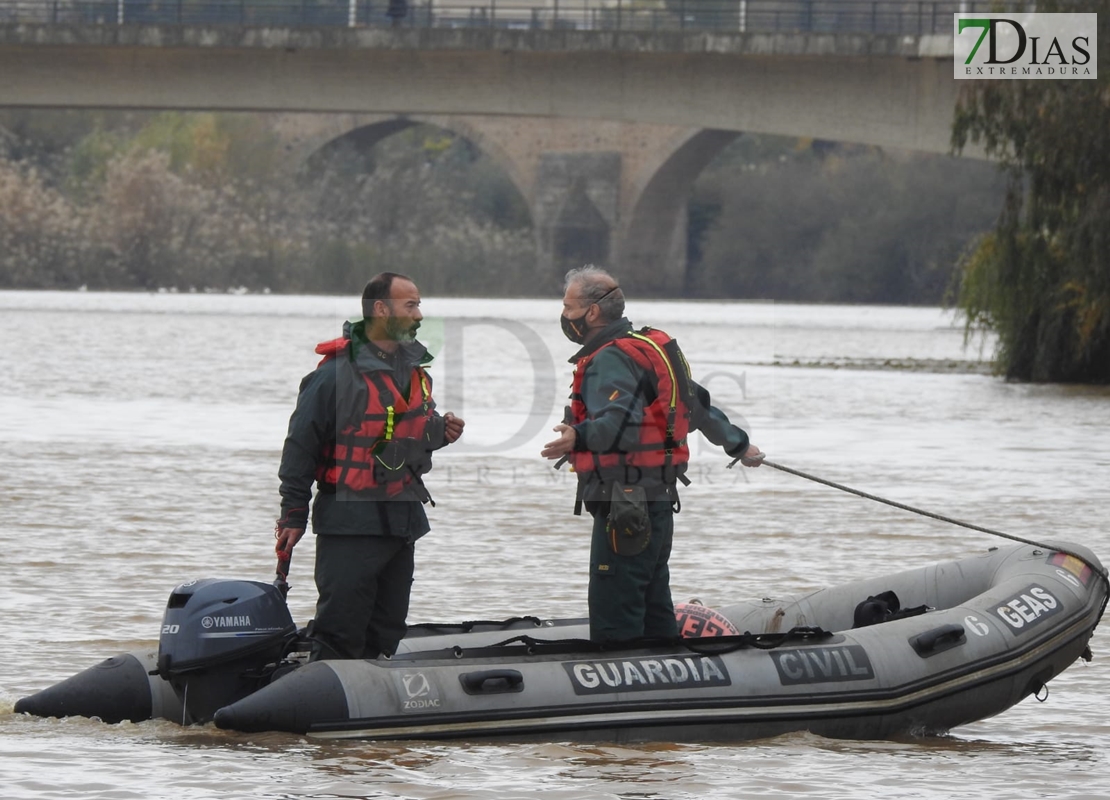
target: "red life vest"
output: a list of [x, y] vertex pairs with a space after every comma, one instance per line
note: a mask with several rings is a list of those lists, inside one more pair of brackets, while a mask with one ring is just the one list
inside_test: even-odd
[[687, 439], [690, 423], [689, 409], [687, 405], [689, 370], [684, 358], [667, 333], [649, 328], [610, 341], [577, 362], [572, 385], [571, 404], [571, 425], [590, 419], [582, 394], [583, 381], [590, 362], [606, 347], [615, 346], [630, 357], [637, 365], [655, 377], [656, 397], [643, 408], [637, 444], [629, 451], [598, 453], [587, 451], [573, 451], [570, 455], [571, 465], [578, 474], [597, 472], [600, 477], [612, 476], [619, 480], [635, 482], [638, 476], [661, 468], [664, 481], [671, 482], [684, 471], [689, 459]]
[[[418, 494], [426, 494], [418, 478], [431, 467], [427, 437], [428, 424], [434, 415], [431, 393], [431, 379], [421, 366], [413, 366], [408, 395], [403, 395], [389, 370], [359, 374], [367, 387], [367, 405], [359, 424], [347, 424], [337, 432], [334, 443], [328, 443], [316, 477], [324, 485], [335, 487], [341, 486], [354, 491], [384, 490], [386, 496], [394, 496], [409, 487], [418, 489]], [[335, 357], [351, 343], [346, 338], [318, 345], [317, 352], [323, 354], [322, 364]]]

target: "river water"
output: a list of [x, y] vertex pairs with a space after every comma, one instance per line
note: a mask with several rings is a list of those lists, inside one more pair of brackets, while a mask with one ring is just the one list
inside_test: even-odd
[[[4, 573], [0, 593], [6, 656], [0, 664], [0, 783], [5, 798], [272, 798], [580, 799], [809, 798], [1105, 798], [1110, 781], [1108, 706], [1110, 644], [1104, 627], [1094, 636], [1092, 664], [1077, 663], [1051, 683], [1047, 702], [1028, 699], [1000, 716], [925, 740], [843, 742], [803, 734], [725, 745], [659, 743], [646, 745], [319, 742], [285, 734], [248, 735], [158, 721], [109, 725], [86, 719], [46, 720], [12, 714], [14, 701], [117, 653], [154, 646], [166, 598], [176, 584], [198, 577], [272, 579], [277, 460], [299, 379], [315, 365], [314, 343], [335, 337], [358, 301], [325, 297], [0, 292], [0, 492]], [[1110, 557], [1110, 388], [1012, 385], [986, 374], [980, 345], [964, 348], [962, 330], [940, 309], [729, 303], [631, 302], [628, 311], [635, 324], [655, 324], [679, 338], [697, 377], [774, 461], [868, 492], [1018, 536], [1072, 540]], [[434, 531], [420, 542], [410, 622], [453, 621], [518, 615], [584, 615], [589, 524], [571, 514], [573, 483], [537, 456], [565, 402], [573, 348], [558, 332], [559, 299], [544, 300], [425, 299], [422, 336], [439, 355], [433, 370], [440, 406], [468, 420], [463, 441], [440, 454], [428, 483], [439, 505], [429, 511]], [[725, 471], [726, 456], [695, 441], [692, 477], [677, 524], [671, 583], [676, 602], [696, 597], [709, 605], [792, 592], [971, 554], [1005, 541], [849, 495], [769, 468]], [[313, 614], [312, 537], [306, 537], [294, 558], [290, 607], [300, 624]]]

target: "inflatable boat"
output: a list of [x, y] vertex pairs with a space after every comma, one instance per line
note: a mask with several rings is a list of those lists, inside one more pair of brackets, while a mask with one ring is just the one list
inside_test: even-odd
[[245, 732], [281, 731], [321, 738], [394, 739], [495, 739], [565, 741], [736, 741], [807, 730], [826, 737], [867, 739], [936, 734], [1004, 711], [1032, 694], [1044, 699], [1047, 683], [1079, 658], [1090, 660], [1089, 642], [1108, 602], [1107, 572], [1092, 552], [1078, 545], [1061, 544], [1001, 546], [977, 555], [783, 598], [764, 598], [711, 609], [694, 603], [676, 606], [682, 637], [605, 646], [589, 642], [586, 620], [522, 617], [501, 621], [413, 625], [393, 658], [308, 662], [305, 631], [296, 629], [278, 587], [254, 581], [202, 580], [179, 585], [169, 597], [157, 650], [119, 655], [16, 703], [15, 711], [42, 716], [82, 715], [110, 721], [160, 718]]

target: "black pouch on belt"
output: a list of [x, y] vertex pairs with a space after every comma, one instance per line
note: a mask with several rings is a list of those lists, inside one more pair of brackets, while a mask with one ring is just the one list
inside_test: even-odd
[[378, 443], [375, 449], [373, 468], [375, 482], [380, 485], [392, 482], [412, 480], [431, 470], [431, 459], [423, 441], [409, 438], [401, 438]]
[[637, 555], [646, 549], [650, 540], [650, 522], [647, 507], [646, 491], [640, 485], [628, 486], [614, 481], [612, 485], [607, 526], [607, 531], [611, 548], [615, 554], [627, 556]]

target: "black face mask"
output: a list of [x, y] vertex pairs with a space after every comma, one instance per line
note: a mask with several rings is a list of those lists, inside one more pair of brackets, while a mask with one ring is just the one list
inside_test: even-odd
[[560, 316], [561, 326], [562, 330], [567, 339], [576, 344], [580, 344], [584, 343], [587, 329], [584, 323], [585, 314], [584, 314], [576, 320], [572, 320], [565, 316]]
[[564, 334], [572, 343], [579, 344], [583, 344], [589, 329], [584, 325], [584, 319], [589, 310], [589, 308], [598, 303], [620, 287], [614, 286], [602, 295], [596, 300], [590, 302], [585, 313], [575, 320], [568, 319], [565, 315], [561, 316], [561, 327]]

